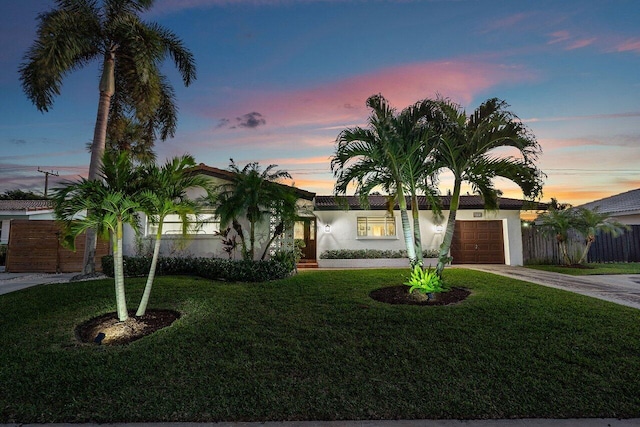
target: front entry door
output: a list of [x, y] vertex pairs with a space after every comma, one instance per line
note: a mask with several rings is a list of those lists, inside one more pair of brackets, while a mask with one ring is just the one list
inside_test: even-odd
[[308, 262], [316, 262], [316, 217], [303, 217], [294, 223], [294, 239], [304, 241], [305, 247], [302, 248], [302, 257], [300, 261], [301, 263]]

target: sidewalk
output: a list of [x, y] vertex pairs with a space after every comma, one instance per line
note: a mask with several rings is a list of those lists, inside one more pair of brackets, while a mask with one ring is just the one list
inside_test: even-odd
[[640, 274], [630, 275], [607, 275], [575, 276], [523, 267], [501, 265], [477, 264], [479, 265], [466, 264], [454, 266], [487, 272], [564, 290], [635, 308], [640, 310]]
[[[4, 266], [0, 272], [0, 295], [5, 294], [30, 287], [38, 285], [61, 283], [67, 283], [80, 274], [79, 272], [71, 273], [55, 273], [51, 274], [47, 273], [8, 273], [4, 272]], [[94, 278], [86, 280], [93, 280]]]

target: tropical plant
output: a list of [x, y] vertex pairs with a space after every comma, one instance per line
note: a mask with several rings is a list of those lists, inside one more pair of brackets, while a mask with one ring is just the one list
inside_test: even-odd
[[53, 197], [55, 218], [63, 223], [66, 244], [73, 246], [76, 236], [92, 228], [106, 238], [111, 237], [114, 260], [114, 274], [117, 314], [120, 321], [127, 321], [128, 315], [125, 293], [122, 243], [123, 239], [123, 227], [125, 223], [132, 225], [134, 231], [138, 229], [138, 212], [141, 207], [139, 201], [139, 190], [141, 182], [141, 170], [134, 166], [126, 152], [116, 156], [105, 155], [101, 164], [100, 180], [91, 180], [83, 178], [75, 182], [70, 182], [65, 186], [54, 191]]
[[540, 224], [545, 233], [555, 236], [564, 264], [568, 265], [572, 265], [572, 258], [568, 252], [569, 231], [574, 228], [575, 222], [575, 211], [570, 209], [555, 209], [551, 208], [539, 217]]
[[[255, 245], [257, 224], [272, 214], [280, 217], [280, 225], [274, 230], [274, 234], [281, 233], [285, 226], [293, 220], [297, 213], [297, 198], [292, 187], [282, 185], [278, 181], [285, 178], [292, 178], [288, 172], [280, 170], [273, 170], [277, 165], [269, 165], [263, 172], [257, 162], [250, 163], [240, 169], [232, 159], [229, 169], [233, 174], [230, 182], [224, 183], [214, 188], [207, 200], [213, 205], [223, 227], [230, 223], [240, 238], [242, 248], [243, 258], [251, 260], [255, 258]], [[249, 224], [248, 244], [240, 222], [241, 218], [246, 218]], [[267, 246], [276, 238], [270, 235]], [[266, 252], [261, 256], [264, 258]]]
[[[153, 139], [157, 131], [163, 140], [175, 132], [177, 111], [173, 99], [173, 89], [161, 72], [161, 64], [165, 58], [170, 57], [176, 66], [186, 87], [195, 79], [195, 65], [192, 53], [184, 47], [180, 39], [170, 31], [154, 23], [148, 24], [140, 19], [140, 14], [150, 9], [155, 0], [55, 0], [56, 8], [39, 16], [38, 33], [34, 43], [25, 55], [25, 61], [19, 69], [23, 89], [28, 97], [40, 111], [47, 111], [52, 106], [54, 97], [59, 95], [63, 78], [70, 72], [83, 67], [96, 60], [101, 61], [98, 110], [91, 150], [88, 180], [99, 179], [100, 165], [105, 149], [108, 121], [115, 122], [129, 114], [146, 128], [148, 138]], [[89, 228], [87, 232], [87, 244], [85, 249], [84, 274], [95, 272], [95, 232]]]
[[590, 248], [595, 241], [598, 233], [610, 234], [614, 237], [617, 237], [630, 229], [630, 227], [615, 220], [605, 213], [598, 212], [598, 208], [590, 209], [583, 207], [577, 208], [575, 229], [585, 240], [585, 247], [577, 264], [581, 264], [585, 262]]
[[[541, 194], [544, 174], [536, 167], [535, 162], [541, 152], [541, 148], [534, 136], [515, 114], [507, 110], [509, 104], [496, 98], [489, 99], [483, 103], [468, 116], [460, 106], [446, 99], [439, 98], [433, 101], [425, 100], [425, 118], [436, 127], [440, 140], [435, 160], [438, 170], [448, 169], [453, 175], [454, 181], [445, 236], [441, 245], [436, 272], [441, 277], [446, 264], [451, 261], [449, 254], [455, 227], [456, 217], [460, 199], [461, 186], [464, 181], [472, 185], [473, 190], [481, 195], [486, 209], [497, 209], [500, 191], [494, 187], [493, 178], [501, 177], [518, 184], [527, 199], [537, 199]], [[499, 156], [494, 150], [508, 147], [516, 151], [518, 156]]]
[[426, 271], [421, 265], [414, 265], [409, 281], [404, 285], [410, 286], [409, 293], [416, 291], [423, 294], [429, 295], [429, 294], [442, 292], [444, 289], [442, 280], [435, 270], [432, 269], [430, 265]]
[[182, 233], [185, 237], [190, 225], [189, 216], [198, 215], [200, 208], [197, 203], [187, 197], [187, 190], [200, 188], [207, 190], [209, 185], [209, 180], [202, 175], [191, 173], [190, 169], [196, 165], [194, 158], [188, 154], [168, 160], [163, 166], [158, 167], [154, 164], [145, 167], [145, 190], [141, 192], [142, 209], [148, 216], [150, 222], [156, 226], [156, 232], [151, 265], [142, 297], [135, 316], [141, 316], [145, 314], [152, 288], [156, 270], [157, 262], [160, 251], [164, 220], [169, 215], [178, 215], [182, 222]]
[[[372, 111], [367, 128], [356, 127], [343, 130], [337, 137], [335, 153], [331, 160], [331, 168], [337, 180], [333, 190], [336, 196], [345, 195], [352, 182], [356, 184], [356, 192], [360, 197], [360, 202], [364, 207], [368, 207], [368, 196], [377, 187], [381, 187], [390, 195], [388, 204], [390, 211], [397, 202], [400, 210], [403, 236], [411, 266], [422, 265], [422, 252], [420, 236], [417, 192], [426, 189], [428, 194], [433, 194], [426, 184], [431, 172], [429, 158], [432, 153], [434, 138], [428, 123], [424, 121], [416, 106], [409, 107], [398, 114], [382, 95], [374, 95], [367, 99], [367, 105]], [[409, 192], [412, 202], [413, 232], [409, 219], [405, 190]]]

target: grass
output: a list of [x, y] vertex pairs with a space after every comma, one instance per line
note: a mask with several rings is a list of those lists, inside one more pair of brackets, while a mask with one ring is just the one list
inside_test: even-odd
[[[485, 273], [459, 269], [446, 270], [447, 283], [472, 289], [472, 295], [460, 305], [441, 307], [391, 306], [369, 299], [370, 290], [406, 281], [407, 270], [310, 271], [282, 281], [256, 284], [220, 283], [189, 277], [158, 277], [151, 303], [154, 308], [177, 308], [184, 315], [170, 327], [124, 347], [102, 347], [76, 344], [74, 326], [92, 317], [114, 310], [113, 284], [109, 280], [42, 286], [0, 296], [0, 423], [192, 421], [229, 421], [458, 418], [469, 419], [535, 417], [640, 417], [640, 310]], [[136, 278], [127, 282], [130, 305], [135, 305], [145, 282]]]
[[527, 265], [528, 268], [536, 269], [572, 275], [578, 276], [585, 275], [621, 274], [640, 274], [640, 263], [637, 262], [633, 263], [590, 263], [585, 265], [589, 268], [577, 268], [553, 265]]

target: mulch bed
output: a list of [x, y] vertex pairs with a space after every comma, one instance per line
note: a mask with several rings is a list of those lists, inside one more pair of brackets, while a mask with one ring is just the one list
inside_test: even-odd
[[465, 288], [453, 287], [447, 292], [434, 294], [434, 298], [427, 301], [418, 301], [408, 292], [409, 287], [405, 285], [398, 285], [396, 286], [386, 287], [374, 290], [368, 295], [374, 300], [385, 303], [392, 304], [418, 305], [425, 306], [440, 306], [454, 304], [464, 300], [469, 296], [471, 292]]
[[143, 317], [135, 317], [135, 311], [129, 311], [129, 319], [123, 322], [120, 322], [115, 312], [105, 314], [91, 319], [76, 328], [76, 336], [78, 340], [84, 343], [91, 343], [97, 345], [119, 345], [126, 344], [144, 337], [171, 325], [176, 320], [180, 317], [180, 313], [172, 310], [152, 309], [148, 309]]

